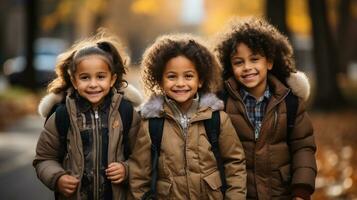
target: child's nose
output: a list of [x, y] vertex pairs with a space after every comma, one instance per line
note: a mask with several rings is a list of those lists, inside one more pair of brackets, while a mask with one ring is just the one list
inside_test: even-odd
[[176, 86], [183, 86], [185, 82], [183, 78], [178, 78], [177, 83], [176, 81]]
[[92, 87], [96, 87], [97, 85], [97, 81], [94, 79], [93, 79], [90, 81], [90, 85], [88, 86]]
[[245, 70], [248, 70], [252, 68], [252, 64], [250, 63], [245, 63], [243, 66], [244, 71]]

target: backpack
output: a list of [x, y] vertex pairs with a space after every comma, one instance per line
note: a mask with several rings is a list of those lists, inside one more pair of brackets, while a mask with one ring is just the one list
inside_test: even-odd
[[[61, 102], [53, 106], [49, 114], [46, 119], [46, 121], [55, 112], [55, 122], [57, 130], [59, 134], [60, 148], [58, 157], [60, 162], [62, 162], [67, 152], [67, 136], [70, 124], [70, 121], [67, 109], [65, 103]], [[133, 115], [133, 107], [131, 103], [127, 99], [122, 98], [118, 109], [123, 125], [123, 132], [124, 158], [127, 160], [131, 153], [128, 136], [132, 121]]]
[[[164, 123], [165, 120], [163, 116], [160, 118], [149, 118], [149, 129], [150, 137], [152, 142], [151, 149], [151, 160], [152, 170], [150, 186], [150, 190], [143, 195], [142, 200], [156, 199], [156, 185], [158, 177], [158, 162], [160, 154]], [[224, 196], [228, 186], [226, 181], [224, 169], [224, 165], [220, 155], [219, 148], [219, 140], [218, 140], [220, 132], [220, 118], [219, 111], [213, 111], [211, 119], [204, 120], [204, 124], [207, 136], [210, 143], [212, 147], [212, 152], [213, 152], [217, 162], [217, 166], [219, 171], [222, 184], [221, 190]]]

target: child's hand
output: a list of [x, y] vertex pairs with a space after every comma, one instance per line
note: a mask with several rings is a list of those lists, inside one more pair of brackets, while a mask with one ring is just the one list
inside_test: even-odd
[[69, 175], [65, 174], [60, 177], [57, 182], [57, 187], [60, 193], [62, 193], [65, 197], [69, 197], [76, 191], [79, 181], [76, 177]]
[[107, 169], [106, 170], [106, 174], [108, 179], [112, 181], [111, 182], [116, 184], [120, 183], [124, 180], [125, 174], [125, 168], [123, 164], [122, 163], [114, 162], [109, 164]]

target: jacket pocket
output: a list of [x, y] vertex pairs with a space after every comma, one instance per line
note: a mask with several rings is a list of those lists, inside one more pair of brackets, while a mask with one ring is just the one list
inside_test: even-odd
[[290, 166], [291, 168], [290, 164], [286, 164], [288, 165], [285, 165], [279, 168], [280, 175], [283, 182], [284, 183], [290, 183], [291, 181], [291, 171]]
[[202, 192], [205, 193], [206, 197], [205, 199], [223, 199], [223, 197], [222, 193], [220, 189], [222, 185], [222, 183], [220, 177], [219, 171], [218, 170], [214, 172], [203, 178], [203, 179], [206, 184], [205, 191]]
[[157, 191], [158, 199], [168, 199], [169, 197], [170, 192], [172, 184], [172, 183], [165, 180], [158, 180], [157, 183]]

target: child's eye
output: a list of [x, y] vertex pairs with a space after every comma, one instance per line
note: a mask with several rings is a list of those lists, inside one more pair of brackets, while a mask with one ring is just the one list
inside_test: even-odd
[[89, 76], [80, 76], [79, 79], [82, 80], [89, 80]]
[[174, 75], [167, 75], [167, 79], [172, 80], [173, 80], [177, 77]]
[[252, 62], [257, 62], [259, 59], [259, 57], [254, 57], [252, 58], [251, 59]]
[[186, 76], [185, 74], [185, 79], [190, 80], [195, 77], [194, 76], [193, 74], [187, 74]]
[[232, 65], [237, 66], [239, 66], [243, 64], [243, 61], [239, 60], [234, 60], [233, 62], [232, 60]]
[[98, 79], [105, 79], [107, 77], [104, 75], [100, 75], [99, 74]]

